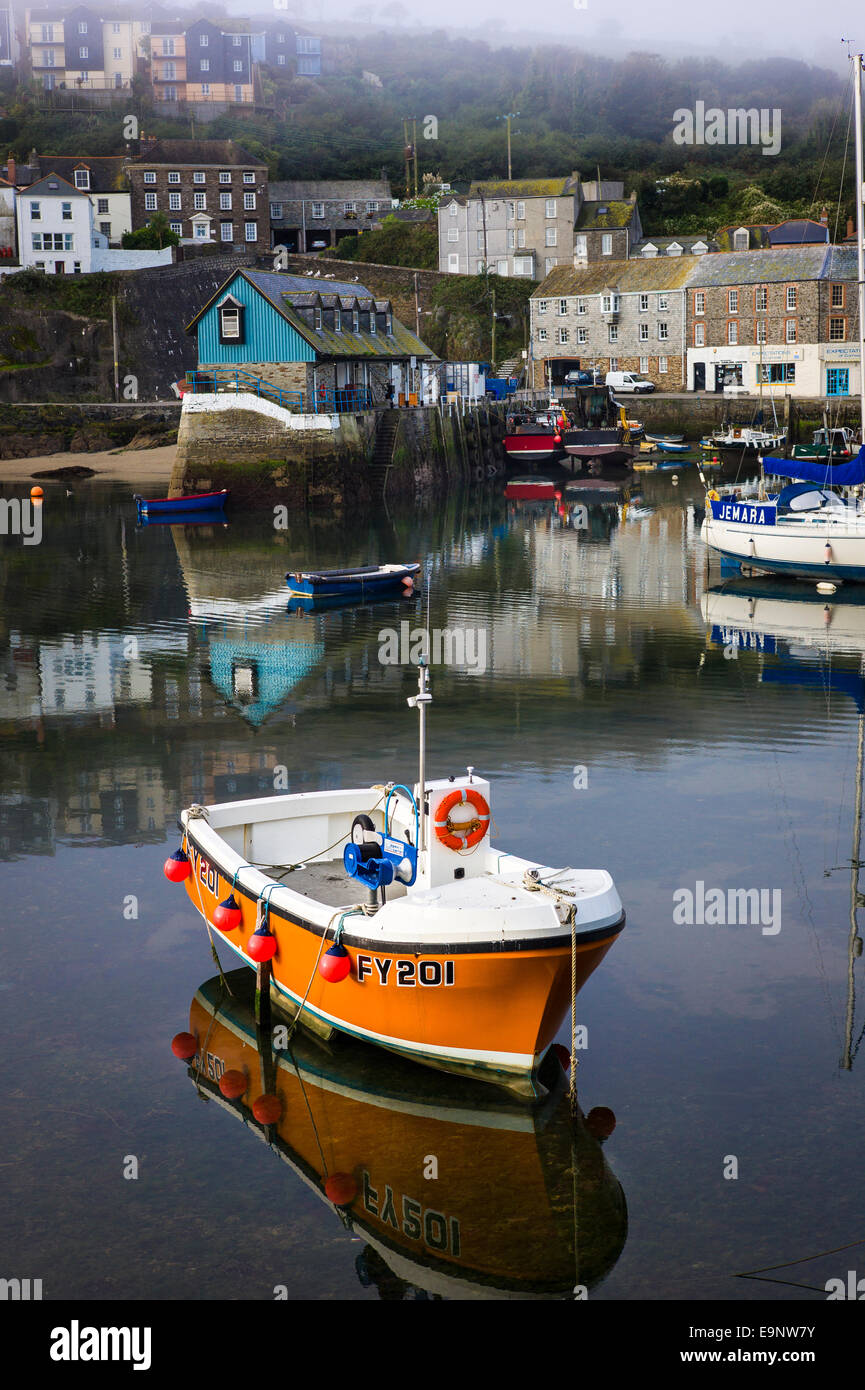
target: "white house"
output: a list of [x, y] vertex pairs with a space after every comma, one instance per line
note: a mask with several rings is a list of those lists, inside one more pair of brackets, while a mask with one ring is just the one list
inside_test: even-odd
[[50, 173], [17, 193], [17, 217], [20, 268], [41, 269], [50, 274], [85, 274], [97, 271], [135, 269], [173, 263], [173, 251], [170, 246], [161, 251], [108, 249], [108, 237], [95, 226], [93, 205], [89, 191], [75, 186], [58, 174]]

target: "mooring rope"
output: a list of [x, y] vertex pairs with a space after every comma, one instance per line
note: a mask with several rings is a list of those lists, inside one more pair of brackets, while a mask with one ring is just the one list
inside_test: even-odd
[[574, 901], [576, 890], [570, 890], [555, 886], [553, 881], [573, 872], [569, 867], [556, 871], [548, 881], [541, 880], [539, 869], [525, 869], [523, 876], [523, 887], [530, 892], [538, 892], [553, 899], [558, 907], [566, 907], [571, 941], [571, 1047], [569, 1093], [569, 1100], [572, 1119], [576, 1118], [577, 1108], [576, 1065], [576, 995], [577, 991], [576, 944], [576, 927], [577, 907]]

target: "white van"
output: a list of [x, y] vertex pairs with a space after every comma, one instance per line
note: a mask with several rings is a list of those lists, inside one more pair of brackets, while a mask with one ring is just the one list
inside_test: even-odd
[[625, 371], [616, 371], [606, 373], [605, 382], [606, 386], [620, 392], [645, 393], [653, 392], [655, 388], [654, 383], [636, 373]]

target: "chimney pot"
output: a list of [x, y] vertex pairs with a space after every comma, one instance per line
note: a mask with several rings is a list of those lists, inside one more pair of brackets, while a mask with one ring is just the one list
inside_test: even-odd
[[821, 210], [820, 217], [820, 221], [823, 226], [828, 226], [828, 217], [829, 219], [828, 209], [824, 206]]

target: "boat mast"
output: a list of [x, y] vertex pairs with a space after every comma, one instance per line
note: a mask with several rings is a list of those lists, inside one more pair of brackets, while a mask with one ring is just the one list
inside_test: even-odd
[[850, 55], [855, 66], [854, 80], [855, 145], [856, 163], [856, 215], [857, 237], [858, 305], [858, 326], [860, 357], [860, 439], [865, 445], [865, 226], [863, 222], [863, 202], [865, 178], [863, 172], [862, 80], [863, 54]]
[[845, 1045], [841, 1065], [844, 1070], [852, 1071], [853, 1053], [853, 1037], [855, 1002], [855, 960], [861, 952], [862, 944], [858, 929], [857, 911], [860, 904], [859, 877], [861, 864], [862, 795], [863, 787], [863, 753], [865, 749], [865, 715], [861, 711], [858, 718], [857, 767], [856, 773], [854, 825], [851, 864], [850, 909], [850, 930], [848, 944], [848, 982], [845, 1025]]
[[428, 688], [429, 672], [425, 660], [421, 658], [418, 669], [418, 694], [408, 699], [407, 704], [412, 708], [417, 708], [419, 716], [419, 765], [418, 788], [418, 842], [417, 849], [419, 858], [425, 847], [426, 837], [425, 759], [425, 734], [426, 706], [433, 701]]

